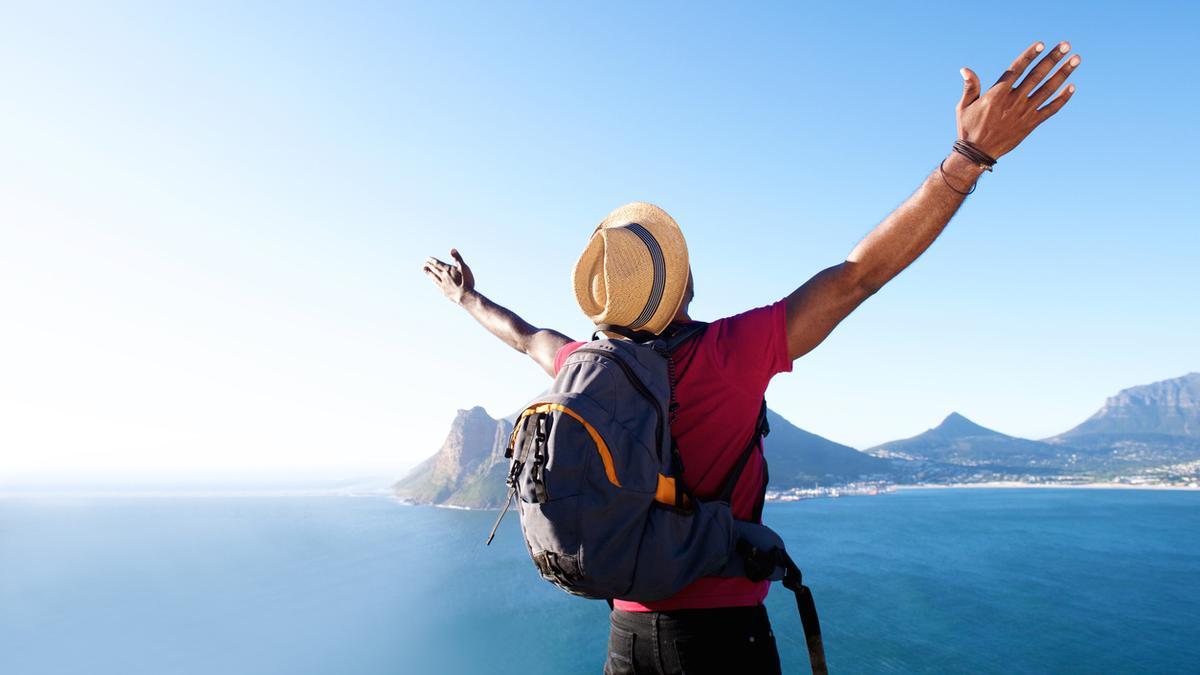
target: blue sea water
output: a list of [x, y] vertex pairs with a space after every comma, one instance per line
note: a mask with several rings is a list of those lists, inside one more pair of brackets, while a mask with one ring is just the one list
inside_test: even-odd
[[[570, 597], [538, 579], [523, 547], [515, 517], [507, 520], [492, 547], [482, 547], [494, 514], [402, 506], [383, 498], [320, 497], [0, 499], [0, 674], [161, 674], [598, 673], [603, 659], [607, 608], [603, 603]], [[838, 673], [1180, 673], [1200, 670], [1200, 492], [975, 489], [934, 490], [767, 505], [766, 520], [782, 532], [812, 587], [821, 613], [831, 671]], [[808, 665], [791, 595], [777, 587], [767, 599], [786, 671], [803, 672]]]

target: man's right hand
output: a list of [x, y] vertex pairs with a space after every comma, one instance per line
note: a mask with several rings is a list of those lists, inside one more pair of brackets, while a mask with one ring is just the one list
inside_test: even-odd
[[511, 347], [529, 356], [551, 377], [555, 376], [554, 363], [558, 350], [572, 340], [555, 330], [538, 328], [530, 324], [511, 311], [497, 304], [475, 291], [475, 280], [471, 270], [457, 250], [452, 248], [450, 254], [456, 264], [450, 264], [433, 257], [427, 258], [422, 267], [424, 272], [444, 294], [449, 299], [462, 307], [490, 332]]
[[1055, 46], [1017, 86], [1012, 86], [1045, 47], [1038, 41], [1024, 50], [991, 88], [981, 96], [978, 76], [967, 67], [960, 70], [964, 80], [964, 91], [957, 108], [958, 137], [971, 143], [995, 159], [1011, 151], [1039, 125], [1059, 111], [1073, 95], [1075, 87], [1071, 84], [1051, 101], [1045, 104], [1060, 88], [1080, 62], [1080, 56], [1074, 55], [1046, 81], [1051, 71], [1070, 51], [1070, 44], [1064, 41]]
[[457, 250], [452, 247], [450, 254], [456, 264], [452, 265], [444, 262], [434, 257], [427, 258], [423, 265], [423, 271], [443, 293], [446, 297], [457, 304], [462, 304], [464, 297], [473, 291], [475, 283], [472, 271]]

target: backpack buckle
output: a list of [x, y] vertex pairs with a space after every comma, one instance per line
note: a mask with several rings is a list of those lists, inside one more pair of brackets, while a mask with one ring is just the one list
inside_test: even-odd
[[523, 470], [524, 462], [517, 460], [511, 462], [510, 469], [505, 483], [511, 487], [515, 488], [519, 476], [522, 470]]
[[744, 539], [739, 539], [736, 545], [736, 552], [742, 556], [744, 563], [746, 576], [750, 581], [757, 582], [762, 581], [770, 577], [779, 565], [779, 547], [774, 547], [768, 551], [764, 551], [754, 546]]

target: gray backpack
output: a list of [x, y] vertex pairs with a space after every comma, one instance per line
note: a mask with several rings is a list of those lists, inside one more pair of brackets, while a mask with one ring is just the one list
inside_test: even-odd
[[[810, 593], [776, 533], [763, 525], [734, 519], [729, 502], [732, 490], [759, 438], [767, 433], [764, 401], [757, 432], [743, 451], [716, 501], [697, 500], [682, 483], [682, 462], [671, 435], [670, 418], [674, 404], [671, 352], [706, 328], [702, 322], [672, 326], [661, 338], [628, 332], [631, 339], [597, 339], [575, 350], [564, 362], [550, 390], [523, 409], [515, 424], [505, 456], [510, 459], [508, 499], [488, 538], [489, 544], [515, 496], [525, 541], [539, 575], [567, 592], [584, 597], [645, 602], [667, 598], [702, 576], [721, 576], [781, 580], [796, 596], [815, 674], [825, 672], [819, 625]], [[624, 329], [601, 325], [600, 329], [625, 335]]]

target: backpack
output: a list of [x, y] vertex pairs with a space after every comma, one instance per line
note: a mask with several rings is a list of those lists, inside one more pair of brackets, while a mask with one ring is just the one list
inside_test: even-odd
[[707, 324], [697, 322], [671, 326], [660, 338], [601, 325], [599, 330], [626, 335], [633, 339], [595, 339], [574, 351], [564, 362], [549, 390], [525, 407], [516, 420], [505, 455], [510, 461], [506, 502], [487, 540], [489, 544], [515, 497], [527, 549], [541, 576], [568, 593], [589, 598], [646, 602], [669, 597], [702, 576], [744, 576], [754, 580], [781, 580], [796, 596], [814, 673], [826, 673], [820, 630], [812, 598], [795, 563], [787, 556], [781, 537], [763, 525], [734, 519], [729, 501], [735, 485], [760, 438], [768, 433], [764, 400], [757, 428], [715, 500], [698, 500], [682, 483], [682, 462], [669, 427], [674, 407], [672, 354], [680, 345], [702, 333]]

